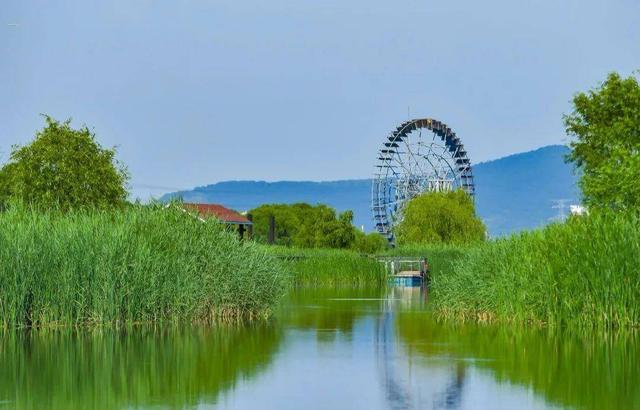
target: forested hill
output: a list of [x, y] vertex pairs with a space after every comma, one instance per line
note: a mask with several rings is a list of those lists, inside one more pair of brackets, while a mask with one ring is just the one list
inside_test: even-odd
[[[553, 208], [554, 200], [567, 199], [569, 203], [578, 203], [579, 192], [576, 186], [577, 179], [570, 165], [564, 163], [564, 155], [569, 151], [566, 146], [554, 145], [474, 165], [476, 188], [476, 203], [478, 212], [485, 222], [493, 236], [542, 225], [558, 214], [558, 210]], [[367, 230], [373, 229], [370, 208], [371, 180], [343, 180], [327, 182], [293, 181], [272, 182], [256, 181], [235, 181], [223, 182], [165, 195], [161, 200], [166, 200], [172, 197], [182, 197], [185, 202], [219, 203], [240, 211], [250, 209], [264, 203], [288, 203], [301, 202], [329, 204], [339, 210], [354, 210], [354, 223], [358, 226], [364, 225]]]

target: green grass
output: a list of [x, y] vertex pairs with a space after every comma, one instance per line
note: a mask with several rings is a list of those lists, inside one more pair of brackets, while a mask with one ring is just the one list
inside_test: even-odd
[[432, 283], [433, 308], [440, 317], [461, 319], [533, 322], [556, 325], [569, 324], [590, 327], [632, 327], [640, 325], [640, 219], [636, 215], [602, 214], [581, 218], [575, 218], [564, 224], [554, 224], [544, 229], [525, 233], [466, 249], [463, 256], [454, 262], [450, 272], [434, 275]]
[[372, 258], [350, 250], [328, 249], [307, 249], [272, 246], [266, 248], [268, 252], [282, 259], [291, 274], [294, 285], [299, 286], [379, 286], [387, 283], [383, 265]]
[[203, 222], [175, 208], [133, 206], [121, 211], [80, 211], [63, 214], [52, 212], [44, 213], [13, 205], [8, 211], [0, 213], [0, 325], [4, 327], [119, 324], [167, 321], [204, 321], [265, 315], [285, 292], [288, 279], [281, 263], [252, 242], [241, 243], [234, 234], [227, 232], [216, 222]]

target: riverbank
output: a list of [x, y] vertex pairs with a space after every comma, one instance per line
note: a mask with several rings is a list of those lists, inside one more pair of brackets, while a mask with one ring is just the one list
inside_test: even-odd
[[460, 320], [494, 321], [523, 323], [528, 322], [552, 325], [570, 325], [582, 327], [638, 327], [640, 323], [640, 221], [637, 215], [614, 214], [602, 214], [569, 219], [566, 223], [551, 225], [543, 229], [519, 234], [466, 249], [448, 273], [433, 275], [431, 299], [434, 312], [441, 318]]
[[418, 288], [352, 287], [301, 287], [291, 289], [274, 312], [275, 320], [216, 324], [212, 326], [138, 326], [122, 331], [107, 328], [75, 330], [71, 329], [0, 333], [0, 407], [20, 410], [130, 408], [189, 408], [198, 407], [239, 409], [270, 408], [362, 408], [382, 410], [392, 408], [443, 408], [445, 399], [461, 408], [486, 409], [639, 409], [640, 343], [638, 332], [619, 330], [601, 332], [549, 327], [435, 321], [425, 298], [429, 292]]
[[38, 212], [17, 205], [0, 214], [0, 325], [6, 328], [21, 327], [117, 325], [156, 322], [201, 322], [266, 316], [285, 292], [289, 280], [282, 263], [254, 243], [240, 242], [235, 234], [228, 232], [218, 223], [204, 223], [181, 210], [156, 206], [132, 206], [116, 211], [78, 211], [62, 214], [54, 212]]

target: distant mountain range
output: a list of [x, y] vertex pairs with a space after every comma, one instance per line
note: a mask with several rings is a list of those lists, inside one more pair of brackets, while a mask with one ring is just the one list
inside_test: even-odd
[[[530, 229], [546, 224], [560, 213], [559, 208], [554, 208], [558, 200], [566, 200], [566, 204], [579, 203], [579, 191], [576, 184], [577, 180], [571, 165], [564, 163], [564, 157], [569, 151], [566, 146], [552, 145], [535, 150], [477, 164], [473, 167], [476, 190], [476, 204], [478, 213], [488, 227], [491, 236], [498, 236], [525, 229]], [[217, 203], [241, 211], [251, 209], [265, 203], [289, 203], [302, 202], [327, 204], [341, 211], [349, 209], [354, 211], [354, 224], [373, 231], [370, 207], [371, 180], [364, 179], [323, 182], [297, 181], [265, 182], [261, 181], [228, 181], [164, 195], [161, 200], [180, 197], [186, 202]]]

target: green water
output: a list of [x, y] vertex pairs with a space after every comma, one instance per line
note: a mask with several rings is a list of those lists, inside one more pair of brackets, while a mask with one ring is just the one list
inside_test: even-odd
[[116, 332], [101, 330], [75, 332], [65, 331], [12, 332], [0, 334], [0, 408], [33, 409], [209, 408], [248, 409], [543, 409], [551, 408], [640, 409], [640, 345], [636, 333], [575, 333], [566, 331], [468, 325], [454, 326], [434, 323], [425, 307], [426, 295], [416, 288], [395, 288], [383, 290], [316, 289], [294, 291], [269, 323], [207, 327], [159, 327]]

